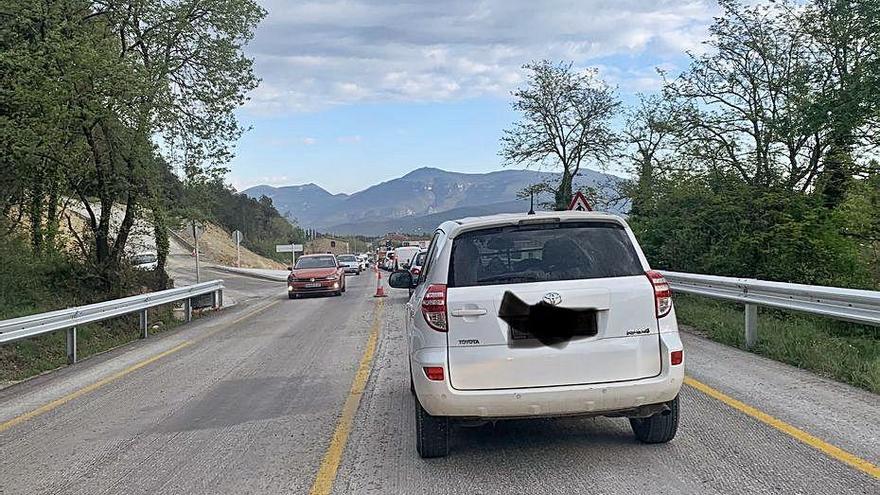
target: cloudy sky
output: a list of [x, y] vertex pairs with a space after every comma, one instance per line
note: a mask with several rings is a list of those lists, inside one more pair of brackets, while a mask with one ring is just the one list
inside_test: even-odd
[[286, 185], [313, 182], [333, 192], [353, 192], [425, 165], [468, 173], [500, 169], [497, 153], [500, 134], [517, 116], [509, 110], [509, 92], [522, 82], [521, 65], [535, 59], [569, 60], [579, 67], [598, 67], [603, 78], [616, 87], [625, 103], [637, 92], [652, 92], [659, 88], [656, 66], [675, 73], [686, 65], [685, 50], [699, 50], [716, 8], [714, 0], [505, 0], [465, 1], [431, 0], [420, 1], [364, 0], [322, 1], [258, 0], [269, 12], [247, 49], [263, 82], [239, 114], [243, 124], [253, 127], [240, 142], [229, 179], [239, 189], [258, 184]]

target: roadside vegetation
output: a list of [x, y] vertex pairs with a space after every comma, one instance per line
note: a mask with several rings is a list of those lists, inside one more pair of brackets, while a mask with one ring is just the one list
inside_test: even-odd
[[[0, 279], [0, 320], [95, 302], [102, 300], [100, 289], [91, 283], [89, 271], [75, 257], [63, 252], [45, 253], [35, 257], [26, 241], [20, 235], [12, 234], [0, 240]], [[0, 346], [0, 383], [20, 380], [67, 364], [65, 332], [61, 331]], [[137, 315], [131, 315], [103, 322], [78, 327], [78, 355], [81, 359], [113, 348], [138, 338], [140, 334]], [[136, 271], [128, 268], [119, 277], [129, 294], [149, 291], [155, 283], [156, 273]], [[176, 323], [170, 307], [156, 307], [149, 311], [150, 332], [157, 333], [174, 327]]]
[[[259, 82], [243, 49], [266, 12], [253, 0], [149, 0], [102, 2], [87, 0], [8, 0], [0, 11], [0, 189], [0, 319], [13, 317], [167, 288], [171, 284], [164, 269], [169, 247], [168, 230], [188, 219], [214, 219], [229, 229], [246, 231], [245, 244], [265, 253], [274, 239], [295, 237], [296, 229], [282, 219], [269, 200], [250, 200], [221, 185], [233, 147], [243, 130], [234, 113]], [[64, 334], [60, 333], [0, 347], [0, 379], [16, 379], [60, 365], [64, 360]], [[137, 322], [124, 318], [80, 329], [79, 349], [81, 356], [102, 351], [137, 337]], [[132, 242], [138, 222], [152, 227], [160, 267], [150, 274], [131, 269]], [[231, 226], [230, 210], [253, 224]], [[170, 322], [167, 307], [155, 315], [157, 321]]]
[[[880, 394], [880, 343], [876, 328], [809, 316], [759, 308], [758, 340], [752, 351], [772, 359], [813, 371], [820, 375], [847, 383]], [[683, 294], [674, 294], [676, 312], [680, 323], [693, 327], [695, 332], [711, 339], [734, 347], [745, 348], [744, 335], [744, 317], [742, 305]]]
[[[626, 196], [632, 199], [631, 222], [653, 266], [670, 270], [852, 288], [880, 290], [880, 163], [875, 159], [880, 140], [880, 3], [815, 0], [800, 8], [789, 4], [743, 6], [734, 2], [721, 2], [726, 14], [711, 27], [708, 54], [692, 57], [690, 69], [668, 81], [662, 95], [643, 99], [640, 106], [630, 112], [624, 138], [629, 146], [636, 179], [627, 184]], [[761, 308], [756, 353], [880, 393], [880, 329]], [[693, 297], [675, 296], [682, 322], [725, 344], [743, 347], [743, 315], [741, 306]]]
[[[535, 184], [521, 195], [552, 193], [551, 208], [565, 209], [573, 196], [572, 179], [582, 166], [625, 165], [631, 174], [610, 197], [628, 205], [630, 223], [653, 266], [657, 269], [876, 290], [880, 289], [880, 44], [880, 3], [872, 0], [820, 0], [747, 3], [734, 0], [718, 0], [721, 12], [710, 27], [704, 50], [689, 54], [691, 64], [678, 74], [659, 71], [664, 86], [659, 93], [640, 96], [636, 105], [623, 108], [614, 89], [603, 81], [596, 70], [575, 71], [570, 63], [534, 62], [525, 66], [526, 84], [515, 93], [512, 107], [522, 117], [505, 132], [499, 153], [507, 164], [550, 168], [563, 173], [558, 184]], [[880, 361], [880, 330], [765, 311], [757, 352], [877, 392]], [[742, 317], [733, 306], [679, 296], [682, 320], [722, 343], [741, 345]], [[584, 191], [601, 208], [599, 191]], [[614, 120], [624, 123], [611, 132]]]

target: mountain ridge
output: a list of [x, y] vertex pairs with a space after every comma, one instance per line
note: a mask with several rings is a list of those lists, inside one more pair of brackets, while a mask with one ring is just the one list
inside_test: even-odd
[[[374, 235], [384, 233], [378, 231], [396, 225], [424, 231], [427, 224], [443, 217], [437, 215], [447, 211], [451, 218], [467, 216], [470, 210], [478, 215], [517, 211], [528, 206], [528, 201], [518, 200], [516, 194], [529, 185], [559, 178], [557, 173], [532, 170], [510, 169], [481, 173], [454, 172], [432, 167], [420, 167], [400, 177], [369, 186], [362, 190], [349, 194], [342, 193], [334, 194], [313, 183], [279, 187], [262, 185], [245, 189], [243, 193], [252, 197], [267, 195], [282, 214], [304, 227], [337, 233]], [[623, 178], [583, 168], [575, 185], [602, 188], [612, 187]], [[549, 200], [546, 196], [535, 201]], [[426, 228], [432, 229], [438, 222]]]

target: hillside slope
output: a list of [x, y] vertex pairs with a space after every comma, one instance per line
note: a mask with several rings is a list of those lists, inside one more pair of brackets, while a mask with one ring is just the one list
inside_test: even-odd
[[376, 236], [391, 232], [410, 233], [430, 233], [444, 221], [467, 217], [489, 215], [500, 213], [507, 213], [526, 212], [529, 208], [529, 200], [516, 200], [477, 206], [469, 206], [451, 209], [427, 215], [410, 216], [394, 219], [365, 220], [358, 222], [346, 223], [332, 226], [332, 233], [343, 235], [363, 235]]
[[[205, 261], [227, 266], [236, 266], [236, 248], [230, 233], [212, 223], [207, 223], [203, 233], [199, 240], [199, 249], [201, 258]], [[285, 269], [287, 265], [258, 255], [241, 245], [241, 268]], [[172, 242], [178, 244], [180, 248], [190, 251], [193, 244], [193, 239], [191, 229], [185, 228], [174, 231], [176, 235], [186, 243], [180, 243], [176, 236], [171, 236]]]

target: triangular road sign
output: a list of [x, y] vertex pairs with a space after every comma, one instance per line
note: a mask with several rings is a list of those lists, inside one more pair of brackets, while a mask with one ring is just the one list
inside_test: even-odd
[[574, 211], [593, 211], [591, 206], [585, 197], [581, 192], [576, 192], [572, 199], [568, 209]]

